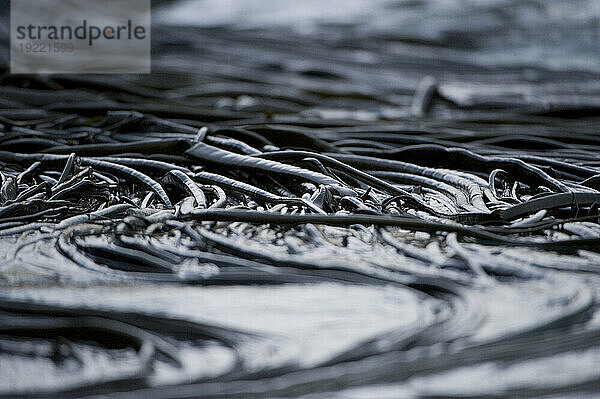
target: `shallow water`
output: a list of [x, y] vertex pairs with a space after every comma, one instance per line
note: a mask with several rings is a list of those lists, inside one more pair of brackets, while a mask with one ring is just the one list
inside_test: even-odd
[[[316, 1], [288, 2], [203, 0], [168, 4], [154, 11], [153, 75], [99, 75], [3, 76], [0, 85], [0, 160], [3, 174], [0, 219], [0, 394], [9, 397], [216, 397], [379, 398], [485, 397], [594, 398], [600, 383], [600, 278], [599, 184], [599, 8], [595, 1]], [[37, 161], [41, 162], [13, 188], [11, 181]], [[16, 194], [40, 198], [16, 208]], [[172, 169], [182, 171], [200, 193], [189, 187]], [[311, 154], [282, 153], [277, 150], [305, 151]]]

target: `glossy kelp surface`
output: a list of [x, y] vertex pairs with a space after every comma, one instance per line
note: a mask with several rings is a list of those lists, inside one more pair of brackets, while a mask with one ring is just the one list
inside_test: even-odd
[[[203, 21], [187, 21], [184, 10], [203, 5], [191, 2], [155, 12], [153, 75], [3, 75], [0, 82], [0, 394], [6, 397], [80, 397], [349, 398], [516, 397], [593, 398], [600, 386], [600, 329], [597, 300], [600, 262], [600, 139], [598, 135], [598, 72], [583, 59], [592, 53], [593, 42], [573, 37], [595, 34], [593, 2], [468, 2], [459, 10], [453, 2], [351, 2], [344, 11], [333, 3], [316, 17], [311, 3], [287, 13], [266, 5], [233, 20], [214, 3]], [[221, 7], [244, 7], [234, 2]]]

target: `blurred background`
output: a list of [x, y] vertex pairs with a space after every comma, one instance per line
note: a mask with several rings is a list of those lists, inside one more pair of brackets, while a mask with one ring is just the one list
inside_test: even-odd
[[600, 32], [600, 3], [593, 0], [560, 1], [554, 0], [363, 0], [295, 1], [185, 0], [174, 4], [158, 14], [159, 21], [169, 24], [203, 26], [228, 26], [234, 28], [289, 28], [297, 32], [331, 39], [375, 49], [380, 39], [388, 42], [390, 53], [400, 55], [419, 55], [451, 61], [465, 61], [485, 66], [528, 66], [548, 68], [554, 70], [574, 69], [595, 72], [600, 68], [599, 36]]
[[[567, 116], [595, 116], [599, 105], [600, 41], [600, 2], [592, 0], [331, 0], [281, 1], [259, 0], [163, 0], [153, 2], [153, 86], [170, 92], [170, 100], [215, 109], [256, 112], [271, 115], [333, 119], [388, 120], [410, 116], [414, 93], [424, 77], [433, 77], [437, 96], [431, 104], [430, 115], [444, 119], [463, 115], [465, 111], [485, 114], [500, 110], [508, 113]], [[2, 65], [8, 62], [8, 22], [0, 25]], [[4, 20], [9, 16], [7, 7], [2, 7]]]

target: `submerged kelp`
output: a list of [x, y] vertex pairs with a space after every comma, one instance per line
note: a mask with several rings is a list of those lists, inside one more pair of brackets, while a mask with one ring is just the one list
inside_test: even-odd
[[[552, 71], [538, 58], [528, 65], [497, 65], [490, 36], [465, 29], [458, 33], [411, 37], [388, 34], [397, 28], [355, 22], [295, 30], [278, 26], [183, 28], [162, 25], [153, 30], [155, 73], [145, 76], [4, 75], [0, 83], [0, 281], [0, 393], [8, 397], [225, 397], [383, 398], [414, 397], [594, 397], [600, 386], [600, 325], [597, 317], [600, 257], [600, 170], [597, 97], [598, 77], [593, 70], [577, 70], [577, 61]], [[474, 18], [514, 18], [491, 6], [485, 10], [472, 6]], [[508, 23], [503, 35], [510, 37], [513, 28], [528, 29], [520, 20]]]

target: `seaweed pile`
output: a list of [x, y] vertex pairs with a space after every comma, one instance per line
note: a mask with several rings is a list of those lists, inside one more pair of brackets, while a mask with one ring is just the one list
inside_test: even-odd
[[463, 44], [485, 51], [485, 36], [473, 31], [421, 42], [349, 25], [321, 26], [318, 35], [280, 27], [238, 29], [158, 26], [153, 30], [154, 74], [141, 76], [21, 76], [4, 73], [0, 81], [0, 395], [11, 397], [78, 397], [89, 396], [169, 398], [258, 398], [267, 397], [338, 398], [531, 397], [592, 398], [600, 388], [600, 310], [596, 297], [600, 287], [600, 184], [598, 76], [594, 71], [550, 70], [543, 66], [503, 67], [435, 58], [441, 50], [460, 58]]

